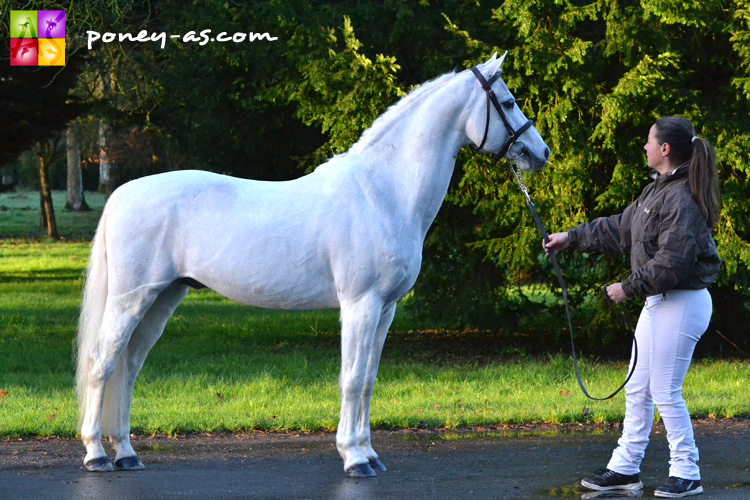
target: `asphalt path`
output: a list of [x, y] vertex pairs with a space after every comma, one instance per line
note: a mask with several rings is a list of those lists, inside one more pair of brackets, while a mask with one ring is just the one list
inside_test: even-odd
[[[483, 428], [453, 432], [430, 430], [376, 431], [371, 441], [389, 470], [372, 479], [347, 479], [334, 446], [333, 433], [190, 436], [173, 439], [138, 437], [133, 443], [148, 469], [134, 472], [88, 473], [82, 466], [83, 447], [78, 440], [38, 439], [0, 441], [0, 499], [193, 499], [236, 499], [247, 498], [274, 499], [508, 499], [595, 498], [579, 485], [580, 479], [606, 464], [621, 430], [591, 426], [511, 428]], [[750, 419], [694, 421], [701, 459], [705, 499], [750, 499]], [[663, 429], [656, 425], [642, 468], [643, 497], [652, 497], [654, 488], [662, 484], [668, 475], [668, 448]]]

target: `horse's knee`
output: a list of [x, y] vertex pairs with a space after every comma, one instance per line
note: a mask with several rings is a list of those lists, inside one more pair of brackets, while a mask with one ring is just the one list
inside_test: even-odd
[[360, 395], [362, 394], [365, 387], [365, 381], [363, 377], [356, 374], [350, 373], [348, 374], [342, 374], [339, 381], [339, 387], [342, 397], [355, 399], [359, 399]]

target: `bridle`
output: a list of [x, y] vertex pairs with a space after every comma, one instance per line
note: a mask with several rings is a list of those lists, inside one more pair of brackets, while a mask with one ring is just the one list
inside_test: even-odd
[[502, 120], [508, 135], [508, 139], [497, 154], [498, 159], [504, 157], [507, 153], [512, 145], [517, 142], [519, 137], [530, 128], [533, 126], [533, 121], [529, 119], [526, 123], [516, 130], [511, 126], [491, 86], [500, 76], [500, 72], [493, 75], [489, 80], [485, 79], [477, 67], [470, 68], [471, 70], [480, 83], [487, 96], [486, 113], [486, 122], [484, 134], [481, 143], [474, 149], [481, 150], [485, 144], [488, 137], [490, 117], [490, 103], [495, 107]]

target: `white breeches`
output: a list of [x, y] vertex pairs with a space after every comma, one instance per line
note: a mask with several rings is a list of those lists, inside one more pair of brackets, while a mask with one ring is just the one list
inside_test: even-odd
[[698, 290], [676, 290], [647, 298], [638, 322], [635, 334], [639, 349], [636, 369], [626, 387], [626, 410], [623, 433], [607, 467], [619, 473], [629, 475], [639, 473], [654, 418], [654, 404], [658, 410], [666, 428], [670, 451], [670, 468], [669, 475], [692, 480], [700, 479], [700, 471], [698, 466], [699, 454], [695, 443], [691, 419], [682, 394], [682, 385], [691, 361], [695, 346], [708, 327], [712, 312], [712, 303], [710, 295], [706, 289]]

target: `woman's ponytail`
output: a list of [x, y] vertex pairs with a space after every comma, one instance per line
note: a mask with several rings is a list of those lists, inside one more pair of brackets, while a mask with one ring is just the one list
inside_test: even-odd
[[691, 192], [703, 215], [709, 228], [712, 229], [718, 223], [720, 208], [720, 197], [719, 184], [714, 149], [709, 142], [702, 138], [698, 137], [693, 142], [693, 152], [689, 168], [689, 184]]

